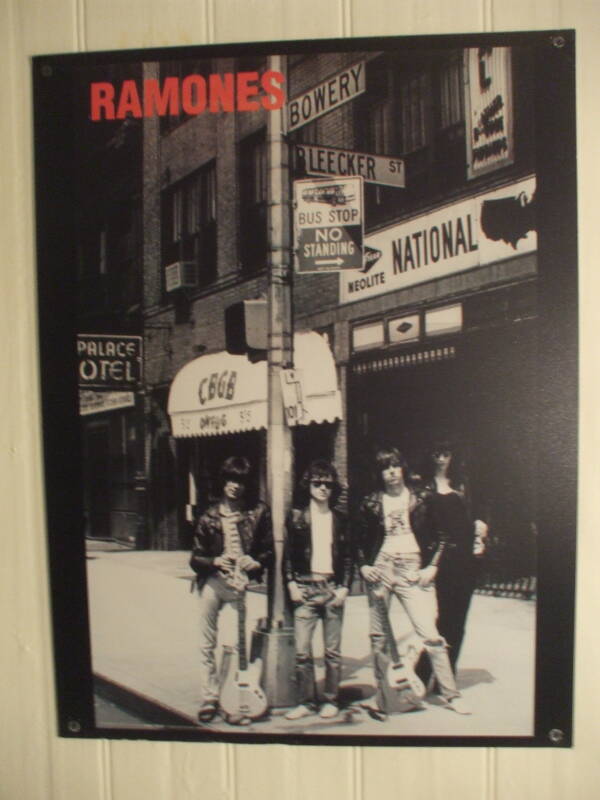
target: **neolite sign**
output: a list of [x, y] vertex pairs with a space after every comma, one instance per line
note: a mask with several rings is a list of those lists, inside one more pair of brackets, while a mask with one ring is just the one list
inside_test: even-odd
[[142, 338], [138, 336], [99, 334], [78, 334], [77, 339], [78, 369], [78, 383], [81, 388], [87, 388], [131, 390], [139, 387], [142, 376]]
[[535, 200], [536, 180], [533, 176], [521, 181], [444, 206], [428, 213], [396, 224], [365, 237], [362, 269], [346, 271], [340, 275], [340, 303], [350, 303], [386, 293], [533, 251], [537, 250], [537, 235], [535, 217], [536, 204]]
[[351, 100], [365, 91], [366, 87], [365, 75], [366, 71], [366, 62], [362, 61], [347, 68], [337, 73], [321, 83], [288, 102], [287, 109], [287, 129], [288, 133], [299, 128]]
[[405, 187], [405, 170], [404, 161], [400, 159], [317, 145], [303, 145], [296, 145], [296, 153], [307, 174], [317, 176], [362, 176], [366, 182], [392, 186], [401, 188]]

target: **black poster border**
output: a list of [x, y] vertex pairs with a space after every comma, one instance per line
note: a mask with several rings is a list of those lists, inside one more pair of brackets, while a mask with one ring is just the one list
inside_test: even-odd
[[52, 614], [58, 733], [66, 737], [296, 744], [453, 746], [570, 747], [573, 743], [573, 682], [577, 500], [577, 437], [578, 377], [575, 74], [575, 33], [569, 30], [512, 33], [335, 39], [202, 46], [202, 55], [289, 54], [313, 51], [380, 50], [397, 46], [404, 48], [527, 45], [536, 51], [536, 148], [539, 214], [540, 309], [542, 357], [538, 365], [541, 430], [539, 453], [540, 485], [539, 499], [540, 521], [534, 736], [345, 736], [218, 733], [170, 727], [164, 730], [116, 729], [99, 728], [95, 726], [86, 576], [86, 555], [81, 512], [82, 482], [81, 469], [82, 448], [77, 409], [76, 356], [73, 346], [77, 332], [75, 259], [73, 249], [73, 171], [69, 135], [73, 105], [71, 69], [76, 66], [190, 56], [199, 48], [169, 48], [40, 56], [32, 58], [36, 200], [39, 357], [41, 380], [48, 560]]

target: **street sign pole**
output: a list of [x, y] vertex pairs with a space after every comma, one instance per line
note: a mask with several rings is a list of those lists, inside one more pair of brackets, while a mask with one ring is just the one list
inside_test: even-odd
[[[295, 654], [294, 635], [291, 616], [286, 610], [282, 573], [282, 564], [286, 513], [291, 500], [292, 488], [293, 448], [291, 431], [286, 422], [281, 382], [281, 371], [293, 367], [293, 327], [291, 285], [292, 281], [289, 170], [289, 149], [283, 134], [283, 110], [272, 110], [267, 116], [268, 212], [269, 269], [268, 306], [269, 321], [268, 342], [268, 384], [267, 483], [273, 526], [275, 561], [273, 570], [269, 577], [269, 618], [265, 627], [254, 632], [250, 657], [260, 655], [263, 661], [262, 682], [270, 707], [286, 707], [295, 704]], [[285, 74], [285, 56], [270, 56], [270, 69]]]

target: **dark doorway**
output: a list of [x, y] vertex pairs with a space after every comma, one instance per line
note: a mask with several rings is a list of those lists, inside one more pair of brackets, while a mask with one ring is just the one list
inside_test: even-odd
[[374, 486], [371, 465], [375, 451], [383, 446], [397, 446], [405, 455], [413, 472], [422, 474], [427, 451], [437, 439], [450, 439], [461, 450], [466, 462], [472, 495], [478, 506], [486, 509], [502, 570], [512, 574], [521, 571], [530, 575], [534, 569], [534, 541], [536, 518], [536, 452], [539, 422], [536, 371], [537, 357], [535, 323], [529, 321], [464, 335], [443, 345], [454, 346], [454, 358], [391, 369], [380, 368], [384, 359], [373, 359], [373, 368], [351, 374], [349, 389], [349, 473], [353, 505]]
[[110, 446], [109, 423], [103, 421], [86, 426], [85, 431], [84, 483], [85, 491], [84, 502], [87, 521], [86, 535], [94, 538], [107, 539], [111, 537], [110, 523]]

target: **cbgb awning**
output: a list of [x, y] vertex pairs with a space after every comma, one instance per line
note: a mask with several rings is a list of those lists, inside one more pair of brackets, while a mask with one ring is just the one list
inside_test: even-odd
[[[173, 435], [177, 437], [204, 437], [267, 428], [267, 365], [265, 361], [252, 363], [244, 356], [231, 355], [224, 351], [198, 357], [182, 367], [173, 380], [168, 398], [168, 412], [171, 419]], [[305, 413], [301, 424], [331, 422], [342, 417], [342, 404], [337, 382], [335, 363], [327, 342], [322, 336], [314, 332], [295, 334], [294, 339], [294, 363], [299, 377]]]

